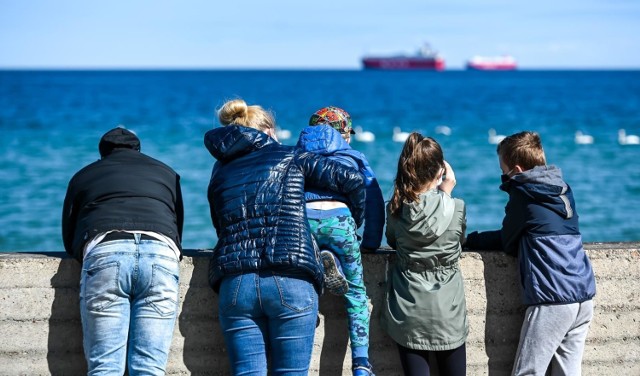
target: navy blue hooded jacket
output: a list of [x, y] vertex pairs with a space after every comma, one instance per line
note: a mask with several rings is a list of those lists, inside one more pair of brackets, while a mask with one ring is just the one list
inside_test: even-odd
[[544, 304], [563, 304], [581, 302], [594, 298], [596, 291], [594, 274], [588, 257], [584, 251], [578, 225], [578, 217], [571, 188], [563, 181], [560, 169], [554, 166], [539, 166], [515, 175], [499, 187], [510, 195], [506, 206], [502, 230], [469, 234], [465, 246], [470, 249], [481, 250], [502, 249], [508, 254], [518, 257], [524, 305]]
[[[328, 125], [319, 125], [317, 126], [308, 126], [301, 132], [297, 146], [306, 151], [322, 155], [356, 169], [364, 175], [366, 192], [365, 214], [363, 237], [361, 243], [362, 248], [374, 250], [380, 247], [385, 219], [385, 208], [383, 196], [377, 180], [364, 154], [351, 148], [338, 131]], [[308, 187], [305, 195], [307, 202], [326, 200], [333, 200], [348, 203], [345, 196], [339, 193], [318, 187]]]
[[271, 270], [281, 275], [302, 277], [313, 281], [317, 291], [321, 291], [323, 280], [323, 271], [317, 247], [313, 239], [306, 216], [304, 192], [306, 184], [312, 184], [341, 192], [349, 198], [356, 223], [362, 224], [365, 195], [362, 175], [356, 171], [317, 155], [305, 152], [295, 147], [281, 145], [264, 133], [251, 128], [231, 125], [207, 131], [204, 140], [205, 146], [217, 160], [214, 165], [208, 191], [211, 217], [218, 237], [209, 271], [209, 281], [214, 290], [218, 292], [220, 282], [225, 275], [266, 270]]

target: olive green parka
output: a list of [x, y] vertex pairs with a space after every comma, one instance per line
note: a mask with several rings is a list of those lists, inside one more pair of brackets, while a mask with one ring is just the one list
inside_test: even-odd
[[385, 305], [382, 310], [381, 324], [391, 338], [402, 346], [413, 349], [434, 351], [451, 350], [459, 347], [465, 343], [468, 331], [463, 277], [459, 265], [461, 245], [464, 241], [466, 226], [465, 204], [462, 200], [453, 198], [439, 190], [433, 189], [419, 195], [419, 202], [403, 203], [398, 216], [391, 214], [388, 205], [386, 236], [389, 245], [397, 251], [395, 259], [388, 268]]

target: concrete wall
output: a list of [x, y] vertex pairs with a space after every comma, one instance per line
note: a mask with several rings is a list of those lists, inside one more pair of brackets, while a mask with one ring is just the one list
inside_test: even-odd
[[[87, 372], [82, 349], [82, 337], [78, 303], [80, 264], [59, 254], [40, 255], [2, 253], [0, 259], [0, 375], [77, 375]], [[596, 274], [598, 293], [595, 300], [595, 316], [588, 336], [583, 365], [583, 375], [640, 375], [640, 252], [637, 243], [608, 243], [586, 245]], [[524, 311], [520, 304], [515, 260], [500, 253], [465, 253], [461, 262], [465, 278], [470, 330], [467, 346], [468, 375], [509, 375]], [[181, 271], [181, 309], [175, 331], [167, 372], [171, 375], [229, 375], [228, 363], [217, 319], [217, 299], [207, 284], [208, 259], [191, 250], [183, 260]], [[351, 375], [345, 311], [339, 298], [325, 294], [321, 299], [321, 325], [317, 328], [311, 375]], [[401, 371], [394, 343], [380, 330], [379, 319], [383, 298], [384, 269], [389, 255], [364, 255], [365, 279], [373, 307], [370, 355], [378, 376], [400, 375]]]

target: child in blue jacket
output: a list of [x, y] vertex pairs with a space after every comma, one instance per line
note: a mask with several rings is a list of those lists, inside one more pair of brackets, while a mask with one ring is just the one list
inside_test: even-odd
[[469, 234], [465, 246], [473, 250], [504, 250], [507, 254], [518, 257], [523, 302], [527, 307], [512, 375], [544, 375], [549, 367], [552, 375], [580, 375], [582, 356], [589, 325], [593, 315], [593, 299], [596, 291], [594, 274], [588, 257], [583, 248], [572, 190], [564, 181], [559, 168], [547, 164], [540, 137], [537, 133], [525, 131], [509, 136], [499, 143], [497, 150], [500, 167], [503, 173], [500, 189], [510, 194], [501, 230]]
[[[354, 376], [369, 376], [373, 374], [368, 358], [370, 312], [363, 277], [361, 250], [373, 251], [380, 246], [383, 231], [385, 210], [383, 196], [377, 181], [364, 155], [350, 147], [350, 135], [355, 133], [352, 128], [351, 118], [347, 112], [337, 107], [325, 107], [315, 112], [310, 119], [309, 124], [301, 133], [297, 146], [306, 151], [326, 156], [358, 170], [364, 175], [366, 196], [364, 230], [361, 244], [359, 244], [356, 226], [344, 196], [332, 191], [312, 188], [306, 190], [307, 216], [313, 233], [320, 249], [325, 271], [325, 285], [329, 291], [337, 295], [343, 295], [348, 314]], [[345, 279], [338, 272], [338, 265], [341, 265]]]

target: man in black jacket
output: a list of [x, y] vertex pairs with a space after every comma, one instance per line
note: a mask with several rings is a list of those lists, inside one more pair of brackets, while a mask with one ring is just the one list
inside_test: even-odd
[[140, 152], [140, 141], [134, 133], [123, 128], [116, 128], [107, 132], [100, 140], [99, 147], [101, 159], [81, 169], [70, 181], [64, 203], [62, 219], [63, 240], [66, 251], [82, 263], [80, 287], [80, 309], [83, 328], [84, 350], [90, 372], [123, 374], [127, 358], [130, 375], [141, 373], [164, 375], [178, 307], [179, 280], [179, 266], [183, 220], [183, 207], [179, 175], [166, 165]]

